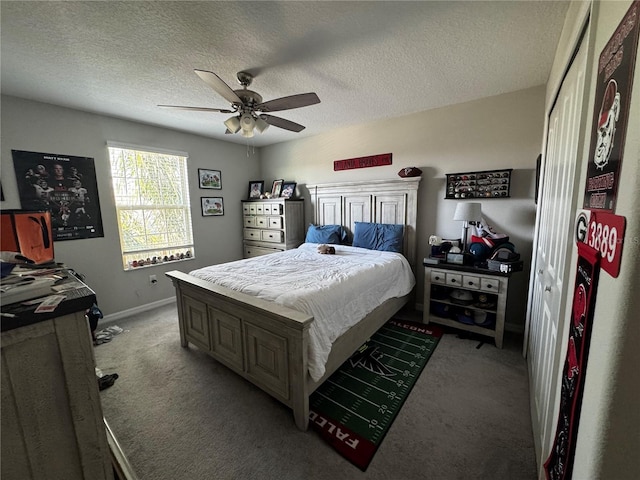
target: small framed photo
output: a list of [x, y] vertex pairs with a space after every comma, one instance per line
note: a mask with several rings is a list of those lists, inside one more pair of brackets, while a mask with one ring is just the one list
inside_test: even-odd
[[222, 197], [201, 197], [201, 202], [202, 216], [219, 216], [224, 215], [224, 206]]
[[264, 181], [250, 181], [249, 183], [248, 198], [251, 199], [259, 199], [263, 192], [264, 188]]
[[283, 183], [284, 182], [283, 178], [278, 180], [274, 180], [273, 182], [272, 189], [272, 197], [275, 198], [279, 197], [281, 192]]
[[282, 185], [282, 189], [280, 195], [280, 196], [288, 199], [293, 197], [295, 193], [296, 186], [296, 182], [284, 182]]
[[221, 189], [221, 172], [216, 170], [202, 169], [198, 169], [199, 184], [199, 188], [204, 189]]

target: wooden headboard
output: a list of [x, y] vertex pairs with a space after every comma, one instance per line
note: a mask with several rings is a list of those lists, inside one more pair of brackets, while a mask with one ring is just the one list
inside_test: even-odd
[[404, 245], [403, 252], [415, 272], [416, 256], [417, 192], [421, 177], [412, 177], [404, 179], [361, 181], [306, 185], [310, 193], [314, 217], [314, 224], [319, 225], [327, 225], [332, 224], [346, 226], [352, 239], [355, 222], [369, 222], [405, 225], [404, 234]]

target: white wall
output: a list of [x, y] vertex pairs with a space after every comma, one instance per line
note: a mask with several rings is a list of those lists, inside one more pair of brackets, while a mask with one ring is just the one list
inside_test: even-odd
[[[94, 157], [104, 233], [104, 238], [74, 240], [55, 242], [54, 247], [56, 259], [86, 276], [86, 281], [97, 294], [99, 306], [106, 315], [131, 309], [175, 296], [171, 282], [164, 276], [164, 272], [175, 269], [187, 271], [207, 265], [242, 258], [242, 237], [241, 200], [247, 197], [249, 177], [260, 178], [259, 152], [247, 154], [247, 148], [243, 146], [161, 128], [10, 97], [1, 96], [1, 177], [5, 200], [2, 204], [3, 209], [20, 208], [19, 198], [11, 153], [11, 149], [89, 157]], [[106, 144], [108, 140], [153, 147], [189, 152], [188, 167], [196, 259], [124, 272], [120, 255], [119, 238], [111, 185], [108, 152]], [[197, 168], [210, 168], [222, 171], [222, 190], [198, 189]], [[200, 196], [223, 196], [225, 209], [224, 216], [201, 217]], [[149, 274], [156, 274], [159, 281], [157, 285], [150, 285]]]
[[[457, 200], [445, 200], [445, 173], [513, 168], [511, 199], [482, 199], [483, 214], [498, 232], [507, 233], [522, 255], [526, 271], [513, 275], [507, 321], [511, 329], [523, 329], [524, 322], [535, 213], [534, 192], [536, 158], [540, 152], [544, 119], [545, 88], [541, 86], [534, 88], [398, 118], [354, 126], [325, 134], [266, 147], [261, 150], [262, 172], [268, 183], [277, 178], [296, 181], [300, 184], [354, 180], [396, 178], [400, 168], [417, 165], [423, 172], [419, 193], [418, 218], [418, 265], [422, 264], [421, 259], [428, 254], [428, 236], [435, 234], [448, 238], [460, 238], [461, 224], [452, 220]], [[382, 153], [393, 153], [393, 165], [333, 172], [333, 161]], [[421, 304], [423, 296], [423, 271], [418, 271], [417, 301]], [[307, 221], [312, 220], [312, 212], [307, 209]], [[307, 194], [303, 185], [299, 190], [301, 194]]]

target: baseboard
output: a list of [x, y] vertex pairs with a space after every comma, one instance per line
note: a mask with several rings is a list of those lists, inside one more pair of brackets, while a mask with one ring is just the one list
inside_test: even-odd
[[120, 319], [129, 317], [156, 308], [176, 302], [176, 296], [150, 303], [142, 305], [136, 307], [111, 314], [104, 316], [100, 323], [108, 323], [120, 320]]

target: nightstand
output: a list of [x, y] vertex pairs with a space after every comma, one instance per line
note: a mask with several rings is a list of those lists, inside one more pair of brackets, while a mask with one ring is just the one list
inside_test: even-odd
[[504, 273], [487, 269], [441, 263], [436, 265], [425, 264], [423, 323], [431, 322], [494, 338], [497, 347], [502, 349], [509, 278], [512, 273]]

